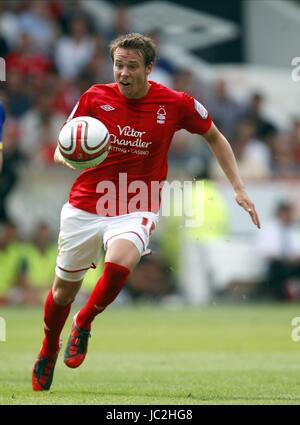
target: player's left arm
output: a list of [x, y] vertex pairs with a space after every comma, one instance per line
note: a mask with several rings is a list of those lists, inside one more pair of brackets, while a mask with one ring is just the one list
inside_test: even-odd
[[253, 202], [252, 202], [247, 193], [243, 182], [240, 176], [236, 160], [230, 144], [222, 133], [218, 129], [212, 122], [210, 129], [203, 135], [208, 145], [214, 154], [223, 170], [226, 176], [230, 182], [235, 192], [235, 198], [237, 203], [249, 213], [254, 224], [260, 229], [260, 221]]

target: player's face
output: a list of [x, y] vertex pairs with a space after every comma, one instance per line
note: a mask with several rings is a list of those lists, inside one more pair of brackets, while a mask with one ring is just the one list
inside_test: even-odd
[[147, 94], [150, 86], [147, 80], [147, 78], [152, 68], [152, 65], [145, 66], [144, 59], [142, 53], [134, 49], [117, 48], [114, 54], [114, 63], [113, 67], [115, 80], [117, 83], [121, 92], [125, 97], [133, 99], [142, 97]]

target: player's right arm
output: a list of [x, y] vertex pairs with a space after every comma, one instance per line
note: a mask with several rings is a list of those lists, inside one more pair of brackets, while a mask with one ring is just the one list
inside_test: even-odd
[[63, 165], [73, 170], [75, 170], [75, 167], [74, 167], [65, 160], [61, 154], [59, 150], [59, 148], [57, 145], [54, 155], [54, 162], [57, 164]]

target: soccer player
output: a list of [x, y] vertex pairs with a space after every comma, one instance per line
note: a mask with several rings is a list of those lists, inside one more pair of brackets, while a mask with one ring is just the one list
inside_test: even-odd
[[2, 138], [3, 128], [6, 116], [4, 107], [2, 103], [0, 103], [0, 173], [1, 173], [3, 165], [3, 143]]
[[[183, 92], [177, 92], [148, 79], [155, 60], [156, 52], [154, 43], [151, 39], [140, 34], [134, 33], [121, 36], [112, 42], [110, 47], [115, 83], [94, 85], [83, 94], [74, 108], [69, 119], [80, 116], [90, 116], [100, 120], [106, 125], [111, 135], [111, 149], [105, 161], [97, 167], [84, 170], [72, 186], [68, 202], [62, 207], [56, 272], [53, 286], [46, 299], [44, 309], [44, 339], [33, 369], [32, 384], [34, 390], [49, 390], [52, 382], [54, 369], [60, 347], [60, 335], [69, 313], [73, 301], [82, 283], [85, 272], [97, 262], [101, 238], [106, 252], [103, 274], [97, 282], [86, 303], [74, 316], [70, 335], [64, 352], [64, 362], [68, 367], [77, 368], [85, 360], [92, 321], [117, 297], [142, 255], [146, 255], [150, 236], [158, 220], [159, 205], [150, 198], [148, 205], [138, 208], [135, 204], [134, 193], [124, 193], [121, 177], [126, 176], [127, 185], [141, 180], [150, 194], [151, 182], [163, 182], [167, 176], [167, 154], [174, 132], [182, 128], [203, 136], [214, 153], [233, 187], [237, 203], [249, 213], [254, 224], [260, 228], [259, 219], [254, 205], [248, 196], [239, 174], [235, 158], [228, 142], [216, 127], [204, 106], [196, 100]], [[67, 165], [57, 149], [55, 155], [55, 162]], [[114, 187], [109, 196], [103, 187]]]

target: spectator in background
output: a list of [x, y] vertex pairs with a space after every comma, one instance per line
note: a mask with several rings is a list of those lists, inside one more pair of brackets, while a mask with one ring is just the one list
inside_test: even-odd
[[63, 79], [68, 80], [76, 79], [92, 58], [95, 52], [95, 40], [92, 34], [91, 28], [85, 15], [81, 14], [72, 18], [69, 24], [70, 28], [70, 34], [59, 38], [54, 50], [54, 60], [59, 74]]
[[175, 287], [171, 271], [160, 252], [158, 254], [154, 254], [150, 256], [145, 257], [141, 260], [140, 267], [134, 270], [126, 286], [123, 291], [123, 295], [130, 298], [133, 302], [140, 301], [152, 301], [157, 302], [167, 300], [170, 295], [174, 293]]
[[294, 147], [292, 141], [283, 134], [279, 134], [272, 140], [272, 173], [274, 177], [292, 177], [297, 175], [297, 165], [295, 156], [294, 151]]
[[82, 9], [81, 0], [74, 0], [70, 1], [60, 0], [47, 0], [47, 5], [50, 15], [55, 21], [58, 25], [62, 33], [64, 34], [68, 32], [69, 24], [70, 21], [74, 15], [82, 14], [86, 13]]
[[[261, 141], [255, 138], [256, 127], [252, 120], [241, 120], [237, 126], [235, 135], [232, 140], [232, 147], [236, 156], [241, 174], [244, 178], [256, 178], [269, 177], [271, 174], [271, 152], [268, 146]], [[212, 161], [212, 175], [215, 177], [220, 177], [224, 176], [221, 169], [214, 159]]]
[[0, 233], [0, 261], [1, 265], [0, 282], [0, 304], [17, 304], [24, 301], [28, 298], [25, 296], [27, 292], [24, 277], [24, 264], [23, 260], [24, 248], [19, 238], [17, 226], [12, 221], [6, 221], [2, 226]]
[[294, 158], [294, 159], [299, 172], [300, 170], [300, 117], [295, 117], [292, 122], [292, 124], [290, 132], [288, 133], [288, 137], [292, 146]]
[[3, 151], [4, 157], [3, 167], [0, 182], [0, 222], [4, 222], [10, 219], [7, 209], [7, 200], [11, 192], [17, 183], [21, 169], [21, 165], [24, 163], [25, 159], [19, 148], [19, 139], [20, 137], [18, 121], [17, 121], [8, 115], [5, 124], [3, 136], [5, 142]]
[[114, 39], [123, 34], [134, 32], [135, 30], [132, 25], [131, 22], [128, 11], [128, 7], [122, 5], [115, 7], [115, 13], [112, 24], [110, 26], [109, 30], [106, 34], [106, 37], [109, 42]]
[[47, 88], [53, 97], [52, 104], [54, 113], [59, 115], [68, 116], [72, 110], [79, 96], [81, 91], [80, 86], [78, 80], [66, 81], [62, 79], [56, 74], [52, 73], [53, 74], [48, 75], [47, 84]]
[[[200, 159], [204, 165], [206, 163], [207, 172], [213, 157], [212, 153], [206, 144], [199, 143], [198, 137], [184, 130], [179, 130], [174, 134], [170, 148], [169, 155], [169, 164], [171, 168], [177, 169], [177, 175], [178, 173], [178, 169], [184, 170], [191, 159], [192, 161], [196, 157]], [[189, 69], [183, 69], [176, 72], [173, 77], [173, 88], [178, 91], [187, 93], [195, 98], [202, 99], [201, 90], [201, 83], [199, 92], [199, 85], [196, 80], [194, 75]]]
[[11, 71], [18, 71], [22, 75], [23, 81], [29, 81], [37, 79], [42, 79], [44, 80], [50, 71], [52, 66], [50, 59], [46, 54], [38, 49], [35, 39], [27, 32], [23, 32], [15, 48], [9, 52], [6, 58], [6, 64], [8, 76], [9, 76]]
[[111, 69], [109, 65], [109, 59], [107, 55], [107, 51], [104, 38], [98, 34], [95, 40], [95, 53], [91, 59], [83, 69], [78, 78], [78, 85], [80, 89], [80, 92], [84, 91], [92, 85], [100, 82], [103, 83], [107, 83], [111, 81]]
[[236, 101], [230, 97], [228, 88], [226, 80], [222, 79], [218, 79], [215, 83], [212, 95], [208, 95], [205, 101], [205, 103], [213, 118], [217, 125], [227, 138], [232, 139], [235, 133], [237, 125], [241, 118], [244, 112], [244, 106], [240, 104]]
[[52, 283], [52, 270], [56, 263], [57, 247], [51, 236], [50, 227], [45, 223], [39, 223], [36, 228], [33, 237], [32, 243], [27, 243], [24, 255], [25, 269], [29, 285], [37, 289], [41, 300], [43, 299], [44, 291], [47, 293]]
[[290, 128], [287, 132], [279, 133], [273, 141], [273, 164], [274, 174], [277, 176], [289, 177], [292, 176], [300, 176], [300, 118], [294, 117]]
[[300, 298], [300, 237], [295, 218], [295, 210], [293, 205], [288, 202], [282, 202], [276, 207], [275, 216], [270, 222], [265, 224], [259, 233], [258, 238], [258, 250], [265, 260], [267, 268], [266, 278], [266, 282], [268, 289], [277, 300], [291, 300]]
[[5, 85], [5, 92], [7, 100], [6, 104], [7, 106], [7, 111], [13, 118], [18, 119], [25, 113], [30, 110], [31, 105], [31, 101], [28, 88], [24, 82], [24, 76], [21, 71], [16, 69], [12, 69], [8, 71], [8, 76], [7, 81]]
[[193, 150], [193, 141], [194, 137], [195, 136], [183, 129], [176, 132], [173, 137], [172, 142], [169, 153], [169, 160], [170, 166], [174, 169], [183, 169], [186, 165], [190, 158], [194, 156], [195, 154]]
[[262, 111], [262, 107], [264, 100], [264, 96], [260, 93], [257, 92], [252, 95], [248, 106], [244, 115], [243, 114], [243, 119], [252, 121], [255, 127], [255, 138], [267, 142], [265, 143], [270, 143], [271, 138], [276, 135], [277, 131], [276, 127], [265, 117]]
[[173, 76], [173, 86], [174, 90], [181, 91], [183, 91], [196, 98], [202, 99], [203, 97], [202, 88], [200, 83], [200, 87], [199, 89], [199, 84], [196, 80], [195, 76], [191, 70], [187, 69], [181, 69], [183, 70], [178, 70]]
[[58, 27], [50, 12], [48, 5], [48, 1], [42, 0], [37, 1], [30, 1], [27, 8], [20, 13], [18, 18], [19, 20], [19, 25], [21, 32], [29, 34], [32, 38], [39, 51], [50, 54], [52, 48], [58, 31]]
[[[53, 151], [52, 146], [56, 145], [59, 132], [66, 119], [66, 116], [60, 113], [56, 113], [54, 110], [54, 93], [49, 91], [47, 88], [35, 100], [34, 107], [25, 114], [20, 121], [20, 131], [22, 135], [20, 142], [20, 150], [28, 160], [40, 160], [41, 163], [49, 162], [48, 159]], [[52, 159], [50, 161], [52, 164]]]
[[153, 67], [151, 74], [151, 79], [159, 83], [167, 86], [173, 89], [173, 82], [174, 84], [173, 78], [177, 70], [174, 64], [168, 59], [164, 56], [162, 46], [162, 34], [159, 29], [155, 29], [148, 33], [149, 37], [154, 40], [155, 45], [156, 43], [158, 54], [157, 59]]
[[233, 143], [239, 152], [238, 157], [238, 163], [241, 168], [241, 172], [244, 177], [256, 178], [267, 177], [271, 175], [271, 153], [270, 148], [259, 139], [257, 137], [255, 124], [250, 120], [243, 120], [238, 124], [237, 131], [237, 136], [234, 140]]
[[21, 33], [18, 16], [18, 5], [14, 2], [9, 1], [5, 2], [1, 1], [0, 4], [0, 33], [5, 45], [5, 50], [3, 50], [1, 55], [3, 58], [5, 53], [9, 50], [14, 48], [18, 41]]

